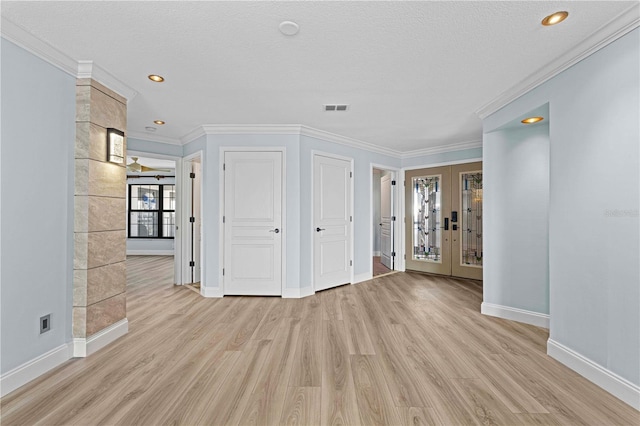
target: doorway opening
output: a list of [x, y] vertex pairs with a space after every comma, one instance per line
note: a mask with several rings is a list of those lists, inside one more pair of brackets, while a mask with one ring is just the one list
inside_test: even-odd
[[180, 246], [178, 236], [176, 232], [176, 219], [179, 215], [179, 178], [176, 172], [180, 167], [177, 162], [177, 158], [148, 153], [129, 151], [126, 163], [127, 182], [126, 189], [126, 253], [128, 259], [134, 258], [138, 265], [158, 261], [165, 265], [171, 264], [171, 268], [162, 267], [157, 270], [158, 275], [161, 271], [168, 274], [166, 280], [176, 283], [179, 276], [179, 269], [176, 259], [176, 253]]
[[392, 272], [396, 269], [395, 230], [396, 226], [395, 204], [397, 196], [395, 192], [396, 184], [396, 175], [395, 171], [372, 166], [372, 173], [372, 277], [384, 275]]

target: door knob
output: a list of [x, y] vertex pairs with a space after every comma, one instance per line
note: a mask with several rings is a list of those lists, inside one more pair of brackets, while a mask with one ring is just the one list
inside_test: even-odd
[[322, 228], [317, 227], [316, 230], [316, 232], [320, 232], [325, 230], [326, 229]]
[[269, 232], [273, 232], [277, 234], [278, 233], [281, 231], [277, 228], [276, 228], [272, 230], [269, 230]]

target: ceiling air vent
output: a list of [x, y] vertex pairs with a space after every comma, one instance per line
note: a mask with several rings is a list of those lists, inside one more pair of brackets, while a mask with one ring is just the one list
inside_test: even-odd
[[323, 107], [325, 112], [334, 111], [347, 111], [349, 105], [345, 104], [324, 104]]

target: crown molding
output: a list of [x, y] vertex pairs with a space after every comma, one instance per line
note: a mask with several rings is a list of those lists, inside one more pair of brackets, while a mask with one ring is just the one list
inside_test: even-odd
[[176, 139], [162, 136], [153, 134], [140, 132], [128, 131], [126, 134], [127, 138], [131, 138], [146, 141], [161, 143], [175, 145], [184, 145], [180, 139]]
[[82, 60], [78, 61], [70, 57], [61, 51], [33, 35], [23, 28], [4, 17], [1, 18], [0, 31], [1, 36], [24, 49], [66, 73], [76, 78], [91, 78], [99, 82], [111, 90], [122, 96], [129, 102], [138, 92], [124, 83], [108, 72], [91, 61]]
[[36, 37], [21, 27], [2, 16], [0, 23], [0, 33], [3, 38], [17, 45], [59, 69], [72, 76], [76, 77], [78, 70], [78, 62], [52, 46]]
[[[423, 149], [405, 152], [383, 147], [352, 138], [302, 125], [203, 125], [197, 127], [180, 139], [183, 145], [191, 142], [205, 135], [238, 134], [266, 134], [297, 135], [315, 138], [325, 141], [381, 154], [400, 159], [405, 159], [441, 153], [482, 147], [482, 140], [476, 140], [436, 146]], [[140, 139], [149, 139], [141, 135]]]
[[138, 92], [134, 89], [127, 85], [107, 71], [96, 64], [92, 61], [84, 60], [79, 60], [77, 63], [77, 78], [81, 79], [85, 78], [89, 78], [97, 81], [126, 99], [127, 102], [132, 100], [136, 96]]
[[405, 159], [437, 154], [441, 153], [471, 149], [478, 148], [482, 148], [482, 140], [472, 140], [474, 141], [469, 141], [437, 146], [418, 150], [414, 150], [401, 153], [399, 157], [402, 159]]
[[330, 142], [361, 149], [397, 158], [399, 158], [402, 152], [392, 149], [383, 147], [348, 137], [325, 131], [305, 126], [300, 126], [300, 135], [319, 139]]
[[634, 3], [633, 5], [616, 17], [599, 28], [580, 43], [559, 57], [539, 69], [516, 85], [507, 90], [477, 110], [476, 113], [482, 120], [513, 101], [549, 80], [575, 64], [640, 26], [640, 3]]

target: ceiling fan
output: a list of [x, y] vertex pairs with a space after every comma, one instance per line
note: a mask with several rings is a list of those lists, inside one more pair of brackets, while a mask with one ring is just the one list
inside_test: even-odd
[[132, 156], [133, 161], [134, 162], [127, 165], [127, 170], [131, 172], [139, 173], [144, 172], [152, 172], [156, 171], [163, 172], [171, 172], [172, 170], [171, 169], [157, 168], [148, 167], [140, 164], [138, 162], [139, 157], [134, 157]]

